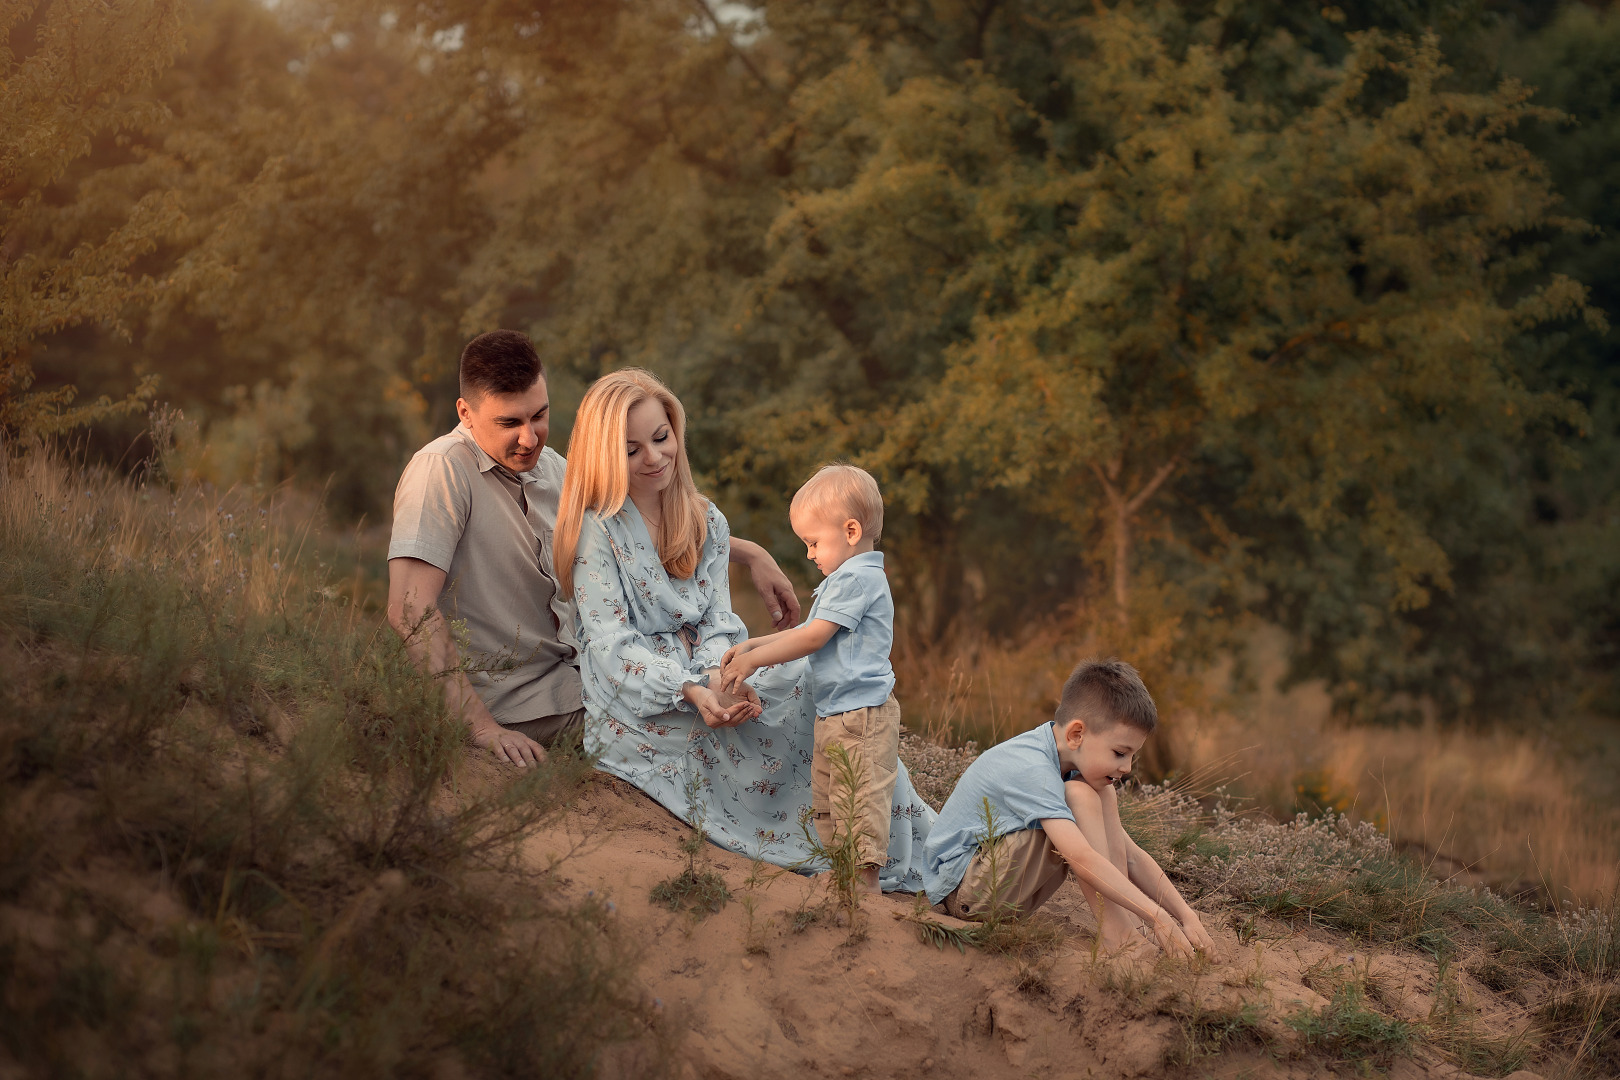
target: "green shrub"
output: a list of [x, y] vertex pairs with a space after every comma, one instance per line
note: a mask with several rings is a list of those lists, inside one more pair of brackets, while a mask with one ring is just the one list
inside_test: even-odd
[[609, 1046], [655, 1045], [662, 1038], [631, 984], [632, 959], [602, 904], [564, 900], [551, 873], [520, 860], [520, 840], [565, 808], [590, 765], [578, 753], [554, 752], [544, 767], [509, 774], [470, 768], [463, 725], [445, 714], [438, 688], [411, 665], [395, 635], [355, 603], [360, 590], [327, 575], [317, 531], [286, 528], [274, 506], [243, 499], [129, 486], [33, 454], [0, 461], [0, 743], [0, 899], [29, 915], [32, 932], [0, 929], [0, 1047], [28, 1071], [58, 1074], [173, 1072], [369, 1076], [426, 1074], [450, 1059], [480, 1075], [588, 1075]]

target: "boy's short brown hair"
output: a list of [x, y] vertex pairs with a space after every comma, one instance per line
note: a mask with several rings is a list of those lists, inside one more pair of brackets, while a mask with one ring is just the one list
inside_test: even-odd
[[880, 490], [874, 478], [863, 469], [846, 463], [836, 462], [821, 467], [796, 493], [791, 504], [792, 509], [833, 510], [859, 522], [865, 537], [875, 541], [880, 539], [885, 514]]
[[1090, 724], [1106, 727], [1120, 722], [1150, 735], [1156, 729], [1158, 719], [1156, 707], [1137, 670], [1131, 665], [1117, 658], [1103, 660], [1089, 659], [1078, 664], [1065, 682], [1054, 718], [1061, 726], [1078, 717]]

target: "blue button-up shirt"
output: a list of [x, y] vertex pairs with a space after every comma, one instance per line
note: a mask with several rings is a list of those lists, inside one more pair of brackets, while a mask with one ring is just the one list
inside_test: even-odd
[[895, 679], [889, 658], [894, 636], [894, 607], [884, 568], [884, 555], [878, 551], [852, 555], [817, 587], [807, 620], [823, 619], [841, 628], [809, 659], [817, 714], [822, 717], [883, 704], [893, 690]]

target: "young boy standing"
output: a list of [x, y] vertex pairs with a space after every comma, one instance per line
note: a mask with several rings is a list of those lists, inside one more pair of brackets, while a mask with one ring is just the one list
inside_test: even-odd
[[[1144, 925], [1167, 953], [1189, 956], [1194, 948], [1213, 952], [1214, 946], [1200, 920], [1152, 858], [1126, 835], [1120, 820], [1115, 782], [1130, 773], [1133, 758], [1157, 725], [1157, 709], [1134, 667], [1121, 660], [1081, 662], [1067, 680], [1053, 721], [990, 748], [969, 766], [946, 802], [926, 844], [924, 874], [928, 898], [959, 919], [983, 919], [995, 904], [1027, 914], [1050, 898], [1071, 871], [1098, 917], [1103, 946], [1111, 951], [1132, 943]], [[985, 800], [994, 818], [995, 845], [986, 844]]]
[[[874, 478], [855, 466], [836, 464], [823, 467], [796, 493], [790, 508], [791, 526], [807, 547], [807, 556], [825, 576], [803, 625], [777, 634], [743, 641], [727, 651], [722, 661], [722, 686], [731, 690], [759, 669], [809, 656], [817, 716], [812, 763], [812, 800], [815, 826], [823, 847], [831, 847], [839, 832], [853, 832], [857, 839], [862, 885], [877, 892], [879, 871], [887, 856], [892, 796], [897, 777], [900, 709], [892, 693], [895, 681], [889, 657], [893, 639], [894, 609], [881, 554], [873, 549], [883, 527], [883, 500]], [[834, 747], [842, 747], [855, 766], [856, 784], [853, 794], [827, 757]], [[843, 815], [852, 804], [855, 818], [845, 822]]]

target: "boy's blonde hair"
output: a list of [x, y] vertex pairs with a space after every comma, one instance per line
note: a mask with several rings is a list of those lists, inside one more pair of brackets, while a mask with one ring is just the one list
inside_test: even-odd
[[573, 568], [585, 511], [593, 510], [605, 518], [618, 513], [628, 497], [627, 416], [630, 410], [648, 398], [659, 400], [668, 417], [676, 447], [675, 474], [661, 494], [662, 528], [658, 543], [660, 560], [672, 580], [689, 579], [695, 572], [706, 536], [708, 500], [696, 490], [684, 442], [686, 419], [682, 404], [656, 376], [642, 369], [625, 368], [601, 377], [590, 387], [578, 408], [568, 447], [567, 465], [554, 537], [554, 563], [559, 591], [573, 600]]
[[832, 463], [822, 467], [795, 493], [790, 510], [834, 511], [842, 515], [844, 520], [852, 518], [860, 523], [864, 537], [876, 541], [880, 538], [884, 519], [884, 506], [880, 490], [874, 478], [864, 470], [846, 463]]

